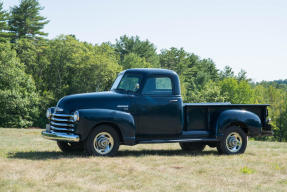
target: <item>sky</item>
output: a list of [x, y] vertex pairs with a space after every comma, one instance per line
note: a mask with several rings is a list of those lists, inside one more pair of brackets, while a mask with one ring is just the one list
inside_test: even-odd
[[[116, 39], [125, 34], [130, 35], [137, 35], [143, 40], [147, 39], [155, 44], [158, 52], [162, 49], [167, 49], [171, 47], [183, 48], [187, 51], [198, 55], [202, 58], [211, 58], [215, 63], [218, 69], [222, 69], [228, 65], [237, 73], [242, 69], [246, 71], [249, 78], [254, 81], [287, 79], [287, 0], [197, 0], [120, 0], [39, 0], [40, 4], [45, 8], [40, 13], [51, 21], [42, 30], [49, 33], [48, 39], [54, 38], [61, 34], [74, 34], [79, 40], [97, 44], [109, 41], [113, 43]], [[19, 0], [2, 0], [6, 9], [19, 4]]]

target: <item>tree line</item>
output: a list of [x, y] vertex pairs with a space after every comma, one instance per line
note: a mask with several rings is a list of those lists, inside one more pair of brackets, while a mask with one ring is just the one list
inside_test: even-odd
[[174, 70], [178, 73], [181, 81], [181, 90], [184, 102], [230, 102], [234, 104], [272, 104], [269, 108], [269, 115], [272, 119], [272, 125], [275, 132], [274, 137], [267, 137], [263, 139], [282, 141], [287, 141], [287, 80], [279, 80], [270, 82], [264, 81], [257, 84], [248, 79], [246, 72], [242, 70], [237, 75], [228, 65], [222, 70], [217, 69], [214, 60], [202, 58], [195, 54], [187, 52], [182, 48], [173, 47], [157, 51], [156, 46], [148, 40], [143, 40], [136, 36], [130, 36], [124, 35], [116, 39], [115, 43], [108, 42], [100, 44], [94, 44], [80, 41], [73, 35], [62, 35], [50, 40], [44, 37], [48, 34], [42, 31], [48, 20], [40, 15], [42, 8], [37, 0], [22, 0], [8, 11], [3, 9], [4, 4], [0, 3], [0, 127], [44, 127], [46, 122], [45, 113], [47, 108], [55, 105], [61, 97], [71, 94], [109, 90], [118, 73], [123, 70], [130, 68], [162, 68]]

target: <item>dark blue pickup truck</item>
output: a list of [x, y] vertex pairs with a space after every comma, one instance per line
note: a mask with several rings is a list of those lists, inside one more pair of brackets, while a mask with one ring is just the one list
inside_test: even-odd
[[247, 136], [255, 136], [272, 135], [271, 125], [269, 125], [267, 105], [248, 105], [224, 103], [183, 103], [180, 91], [180, 84], [178, 76], [174, 71], [162, 69], [129, 69], [120, 73], [116, 79], [110, 91], [70, 95], [66, 96], [59, 100], [56, 107], [49, 108], [46, 115], [49, 120], [45, 131], [41, 132], [43, 136], [48, 139], [56, 140], [59, 147], [63, 152], [80, 151], [85, 151], [88, 155], [105, 156], [114, 156], [119, 149], [119, 145], [133, 145], [147, 143], [167, 143], [178, 142], [183, 150], [194, 152], [202, 151], [206, 145], [213, 147], [217, 147], [219, 154], [235, 154], [244, 153], [247, 145]]

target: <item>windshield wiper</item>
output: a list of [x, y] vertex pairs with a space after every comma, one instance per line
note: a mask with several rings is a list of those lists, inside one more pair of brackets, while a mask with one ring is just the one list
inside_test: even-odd
[[127, 92], [127, 90], [125, 89], [119, 88], [117, 88], [114, 90]]

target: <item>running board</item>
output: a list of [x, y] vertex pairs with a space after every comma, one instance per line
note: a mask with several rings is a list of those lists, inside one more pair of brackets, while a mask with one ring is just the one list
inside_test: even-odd
[[186, 138], [182, 139], [162, 139], [146, 140], [140, 140], [135, 142], [139, 144], [158, 143], [169, 143], [186, 142], [214, 142], [219, 141], [218, 139], [210, 138], [203, 138], [199, 139], [195, 138]]

